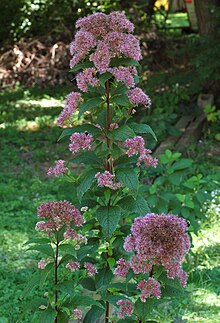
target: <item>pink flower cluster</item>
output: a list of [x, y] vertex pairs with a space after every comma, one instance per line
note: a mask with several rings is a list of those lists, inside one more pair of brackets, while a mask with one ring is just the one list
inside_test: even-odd
[[136, 87], [135, 88], [127, 91], [127, 93], [128, 97], [132, 104], [137, 105], [141, 104], [147, 107], [148, 108], [150, 108], [151, 104], [151, 100], [150, 100], [149, 96], [146, 95], [140, 88]]
[[69, 227], [72, 223], [73, 224], [77, 227], [82, 225], [84, 221], [84, 219], [79, 210], [73, 205], [70, 202], [66, 201], [60, 201], [58, 202], [50, 202], [41, 204], [39, 208], [38, 209], [38, 217], [41, 218], [45, 218], [48, 220], [46, 221], [41, 221], [37, 222], [35, 229], [38, 231], [44, 231], [51, 235], [53, 230], [57, 231], [61, 228], [65, 226]]
[[82, 319], [83, 315], [83, 314], [82, 310], [76, 308], [75, 310], [74, 308], [72, 315], [74, 319]]
[[65, 106], [62, 112], [58, 117], [57, 122], [57, 124], [61, 127], [64, 125], [65, 121], [69, 119], [75, 112], [80, 102], [82, 102], [82, 98], [80, 93], [78, 92], [72, 92], [66, 96], [65, 105]]
[[112, 73], [117, 81], [120, 82], [125, 82], [126, 86], [128, 87], [132, 87], [135, 85], [134, 78], [133, 76], [137, 74], [137, 73], [136, 69], [128, 67], [118, 66], [120, 67], [116, 67], [110, 68], [109, 67], [108, 72]]
[[73, 229], [69, 227], [64, 233], [64, 237], [65, 239], [74, 240], [78, 243], [85, 243], [86, 245], [87, 241], [87, 238], [84, 236], [80, 234], [79, 234]]
[[140, 298], [142, 302], [146, 302], [146, 299], [150, 297], [151, 296], [155, 296], [153, 297], [160, 298], [161, 296], [161, 292], [160, 285], [158, 281], [151, 277], [147, 280], [148, 281], [144, 280], [140, 281], [137, 286], [138, 287], [136, 288], [141, 290], [141, 293]]
[[105, 171], [105, 172], [101, 174], [99, 171], [95, 176], [96, 179], [97, 177], [98, 182], [98, 186], [103, 186], [108, 187], [114, 190], [115, 190], [123, 186], [124, 185], [120, 182], [114, 182], [115, 175], [111, 174], [109, 171]]
[[78, 262], [73, 261], [75, 260], [70, 260], [68, 264], [66, 266], [67, 270], [68, 269], [72, 272], [74, 272], [80, 269], [80, 263]]
[[[83, 266], [86, 270], [88, 276], [92, 277], [93, 276], [98, 272], [96, 267], [91, 263], [87, 262], [84, 262]], [[74, 272], [80, 269], [80, 264], [79, 262], [75, 262], [72, 258], [72, 260], [70, 260], [68, 264], [67, 263], [66, 268], [70, 270], [72, 272]]]
[[151, 272], [153, 265], [163, 265], [167, 272], [167, 276], [172, 279], [177, 277], [182, 285], [185, 286], [187, 277], [187, 274], [182, 270], [181, 265], [186, 253], [190, 247], [190, 242], [188, 234], [186, 233], [187, 225], [185, 219], [179, 217], [171, 214], [155, 214], [151, 213], [143, 217], [139, 217], [135, 219], [131, 229], [132, 234], [125, 239], [124, 248], [128, 253], [132, 251], [136, 253], [135, 260], [132, 265], [133, 270], [135, 271], [135, 263], [138, 259], [140, 263], [145, 262], [147, 266], [146, 267], [142, 266], [142, 271], [140, 270], [139, 263], [137, 272]]
[[60, 175], [64, 175], [68, 170], [68, 168], [64, 166], [65, 161], [63, 160], [59, 160], [55, 161], [55, 167], [50, 167], [48, 170], [47, 175], [50, 176], [54, 176], [58, 177]]
[[93, 136], [87, 133], [79, 133], [75, 132], [77, 133], [73, 133], [70, 138], [71, 143], [69, 146], [70, 151], [74, 154], [75, 154], [81, 149], [86, 150], [84, 149], [89, 149], [91, 148], [91, 144], [93, 139]]
[[134, 28], [133, 24], [129, 21], [123, 13], [113, 12], [109, 15], [98, 13], [79, 19], [76, 23], [76, 28], [80, 28], [79, 29], [75, 36], [75, 40], [70, 45], [70, 51], [73, 56], [70, 63], [70, 67], [75, 66], [80, 61], [84, 59], [90, 52], [90, 50], [96, 47], [95, 51], [91, 54], [90, 59], [94, 64], [98, 71], [103, 72], [107, 71], [112, 57], [124, 55], [132, 59], [137, 60], [141, 60], [141, 54], [139, 41], [135, 36], [131, 34], [133, 32]]
[[132, 302], [128, 300], [120, 300], [115, 304], [119, 305], [118, 316], [118, 318], [122, 318], [123, 319], [124, 317], [128, 317], [132, 315], [134, 310], [134, 306], [133, 302]]
[[88, 91], [88, 85], [92, 86], [92, 87], [96, 86], [99, 82], [98, 78], [96, 76], [95, 78], [96, 72], [97, 72], [95, 68], [88, 68], [83, 71], [84, 72], [79, 73], [76, 77], [77, 86], [81, 91], [86, 92]]
[[47, 266], [48, 263], [49, 262], [43, 259], [41, 259], [38, 263], [38, 269], [45, 269], [46, 265]]
[[126, 140], [124, 144], [125, 148], [129, 148], [128, 149], [126, 152], [129, 158], [130, 157], [134, 155], [140, 154], [139, 158], [138, 159], [137, 166], [140, 166], [141, 161], [142, 162], [147, 166], [151, 166], [156, 167], [157, 165], [158, 160], [150, 155], [153, 152], [150, 150], [145, 148], [145, 142], [142, 136], [136, 136], [134, 137]]
[[125, 277], [127, 274], [130, 267], [130, 263], [127, 261], [126, 261], [122, 258], [121, 258], [117, 261], [117, 265], [118, 265], [116, 269], [114, 270], [114, 274], [118, 276], [119, 277]]
[[98, 272], [96, 267], [91, 263], [87, 262], [84, 262], [84, 268], [86, 269], [87, 273], [87, 275], [91, 277], [93, 276]]

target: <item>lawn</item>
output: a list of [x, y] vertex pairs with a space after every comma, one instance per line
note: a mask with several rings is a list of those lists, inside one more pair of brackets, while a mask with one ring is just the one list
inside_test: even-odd
[[[0, 269], [1, 280], [0, 313], [0, 323], [17, 322], [26, 301], [22, 299], [21, 293], [32, 274], [36, 271], [38, 259], [33, 251], [26, 252], [27, 247], [23, 244], [35, 235], [36, 211], [37, 206], [44, 201], [68, 199], [74, 202], [74, 186], [60, 180], [47, 179], [46, 171], [54, 161], [59, 158], [64, 159], [68, 152], [67, 148], [68, 142], [56, 142], [61, 130], [55, 124], [56, 117], [60, 112], [64, 96], [69, 92], [69, 88], [54, 88], [42, 90], [38, 89], [26, 90], [18, 87], [14, 90], [6, 90], [0, 94], [0, 107], [1, 115], [0, 120], [1, 144], [1, 175], [0, 189], [1, 193], [0, 204], [1, 221], [0, 236], [1, 245], [0, 254], [1, 258]], [[218, 204], [217, 192], [214, 192], [212, 200], [207, 208], [206, 220], [202, 224], [198, 235], [192, 235], [193, 248], [185, 264], [190, 274], [189, 283], [186, 289], [188, 293], [165, 308], [161, 309], [156, 309], [154, 315], [157, 322], [205, 322], [216, 323], [220, 321], [220, 290], [219, 286], [220, 276], [219, 258], [220, 250], [220, 234], [218, 222], [220, 214]], [[30, 316], [27, 313], [21, 322], [31, 322]], [[31, 298], [39, 292], [34, 290], [31, 294]]]

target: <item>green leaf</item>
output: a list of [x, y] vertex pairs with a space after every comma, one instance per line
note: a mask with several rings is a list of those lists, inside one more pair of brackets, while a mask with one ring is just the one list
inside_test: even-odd
[[173, 169], [176, 170], [180, 170], [191, 167], [193, 162], [191, 159], [183, 159], [185, 158], [181, 159], [175, 162], [172, 166]]
[[89, 169], [83, 174], [82, 179], [80, 177], [80, 183], [78, 187], [77, 185], [77, 196], [81, 203], [81, 200], [85, 193], [89, 190], [92, 185], [92, 184], [95, 179], [95, 175], [97, 172], [97, 170], [93, 169]]
[[135, 303], [134, 308], [134, 313], [144, 321], [146, 320], [150, 313], [151, 312], [152, 312], [155, 306], [154, 300], [152, 299], [147, 299], [146, 302], [142, 302], [139, 298]]
[[130, 128], [133, 129], [136, 134], [151, 134], [156, 141], [157, 141], [157, 138], [154, 132], [150, 126], [146, 124], [131, 123], [130, 125], [129, 123]]
[[93, 278], [89, 277], [85, 278], [80, 281], [80, 283], [84, 288], [89, 290], [91, 291], [95, 291], [96, 289], [95, 282]]
[[101, 134], [102, 131], [98, 128], [91, 124], [85, 124], [81, 125], [78, 125], [74, 127], [65, 129], [63, 131], [58, 139], [58, 141], [65, 137], [69, 137], [75, 132], [77, 132], [82, 133], [87, 132], [94, 136]]
[[21, 297], [25, 297], [26, 296], [38, 285], [39, 285], [40, 280], [41, 276], [40, 278], [40, 273], [38, 272], [36, 272], [30, 279], [28, 283], [25, 287], [25, 288], [21, 296]]
[[75, 157], [72, 160], [73, 163], [80, 163], [89, 164], [87, 165], [95, 164], [102, 165], [102, 162], [94, 152], [88, 152], [86, 151], [79, 154]]
[[122, 295], [107, 295], [105, 299], [105, 301], [108, 301], [109, 303], [114, 305], [115, 307], [116, 305], [116, 303], [121, 299], [126, 300], [124, 299], [128, 299], [124, 296]]
[[121, 83], [119, 83], [116, 88], [113, 88], [112, 91], [112, 96], [119, 95], [123, 94], [128, 91], [128, 89], [125, 84]]
[[49, 256], [54, 257], [54, 253], [53, 249], [50, 244], [43, 244], [39, 245], [36, 245], [32, 246], [26, 250], [35, 250], [40, 252]]
[[107, 259], [107, 261], [109, 265], [110, 268], [113, 268], [114, 267], [116, 262], [114, 258], [111, 257]]
[[139, 182], [138, 177], [136, 173], [133, 169], [129, 168], [118, 168], [116, 172], [116, 178], [121, 182], [128, 188], [132, 190], [137, 190], [139, 185]]
[[112, 74], [108, 72], [107, 72], [103, 74], [99, 77], [99, 79], [100, 83], [103, 88], [105, 88], [105, 84], [107, 80], [109, 80], [112, 76]]
[[112, 140], [116, 140], [123, 141], [129, 138], [131, 138], [135, 136], [135, 134], [133, 130], [128, 126], [126, 125], [122, 125], [122, 126], [107, 133], [107, 137]]
[[139, 216], [143, 216], [150, 212], [150, 210], [149, 206], [147, 202], [143, 197], [139, 195], [135, 200], [135, 198], [131, 196], [127, 196], [121, 199], [118, 204], [121, 208], [131, 212], [137, 213]]
[[111, 101], [113, 102], [111, 103], [114, 103], [120, 106], [123, 106], [127, 107], [131, 106], [131, 103], [128, 98], [126, 94], [123, 94], [119, 95], [112, 97]]
[[109, 284], [113, 278], [114, 276], [112, 272], [109, 268], [102, 268], [95, 277], [96, 284], [96, 288], [99, 289], [107, 289], [107, 288]]
[[94, 67], [94, 66], [93, 62], [87, 61], [79, 64], [77, 64], [69, 70], [71, 71], [69, 72], [76, 72], [80, 70], [81, 69], [89, 68], [90, 67]]
[[[38, 310], [41, 305], [46, 306], [47, 306], [47, 300], [46, 298], [42, 298], [36, 297], [38, 298], [35, 298], [29, 301], [28, 302], [22, 309], [22, 312], [18, 319], [18, 322], [20, 322], [20, 321], [28, 311], [34, 312]], [[1, 323], [1, 319], [0, 321]]]
[[104, 233], [107, 237], [111, 237], [112, 234], [115, 230], [120, 219], [120, 208], [117, 206], [113, 206], [107, 207], [109, 206], [102, 206], [104, 207], [99, 207], [96, 212], [96, 215], [99, 222], [103, 229]]
[[49, 308], [41, 312], [40, 318], [40, 322], [43, 323], [54, 323], [55, 319], [57, 315], [57, 313], [55, 309]]
[[103, 100], [101, 97], [95, 97], [90, 99], [89, 99], [81, 104], [80, 110], [78, 116], [78, 118], [80, 118], [84, 112], [85, 112], [92, 109], [93, 108], [98, 107], [101, 102], [102, 104]]
[[146, 200], [141, 196], [139, 196], [141, 195], [137, 196], [135, 203], [136, 213], [138, 213], [139, 216], [143, 216], [147, 214], [148, 213], [150, 213], [150, 209], [148, 204]]
[[67, 280], [61, 283], [56, 286], [56, 289], [68, 294], [71, 296], [74, 296], [76, 292], [76, 286], [75, 282], [71, 279], [72, 280]]
[[46, 280], [49, 274], [54, 267], [54, 262], [47, 264], [45, 268], [46, 269], [40, 270], [40, 280], [39, 284], [40, 288], [42, 287]]
[[59, 247], [59, 251], [60, 249], [61, 253], [72, 255], [74, 257], [76, 257], [76, 252], [75, 248], [72, 244], [68, 244], [64, 243], [66, 244], [61, 244]]
[[139, 66], [139, 65], [138, 61], [128, 58], [112, 58], [110, 64], [112, 66]]
[[87, 313], [83, 321], [83, 323], [98, 323], [101, 316], [105, 313], [105, 309], [103, 308], [99, 308], [101, 307], [95, 306], [93, 305], [92, 307]]
[[42, 243], [48, 243], [51, 241], [47, 238], [37, 238], [35, 239], [31, 239], [24, 243], [24, 245], [32, 244], [35, 243], [33, 244], [37, 243], [41, 244]]
[[101, 306], [102, 305], [98, 303], [94, 298], [84, 295], [75, 295], [75, 296], [71, 298], [70, 303], [71, 301], [71, 306], [76, 306], [74, 307], [81, 306], [90, 306], [94, 305], [99, 306], [99, 305]]

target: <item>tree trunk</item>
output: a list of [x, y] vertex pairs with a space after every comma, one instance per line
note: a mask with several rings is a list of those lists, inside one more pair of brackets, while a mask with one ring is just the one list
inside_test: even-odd
[[215, 36], [217, 31], [218, 26], [215, 15], [215, 8], [220, 8], [220, 1], [218, 0], [202, 0], [204, 1], [198, 0], [194, 0], [195, 4], [195, 9], [197, 17], [198, 23], [199, 33], [202, 35], [210, 35]]

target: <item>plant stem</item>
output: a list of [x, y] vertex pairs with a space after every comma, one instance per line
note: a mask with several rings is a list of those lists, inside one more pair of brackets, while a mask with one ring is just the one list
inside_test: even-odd
[[106, 308], [105, 319], [105, 323], [108, 323], [109, 321], [109, 303], [110, 302], [106, 301]]
[[[55, 288], [56, 288], [55, 291], [55, 304], [56, 302], [55, 308], [57, 312], [58, 315], [58, 304], [57, 306], [58, 298], [58, 291], [56, 287], [57, 287], [58, 281], [58, 257], [59, 249], [58, 251], [59, 245], [58, 233], [57, 231], [56, 238], [56, 249], [54, 262], [55, 264], [54, 272]], [[55, 323], [58, 323], [58, 319], [56, 315]]]
[[[106, 91], [106, 96], [107, 112], [107, 133], [110, 129], [111, 121], [110, 104], [109, 95], [110, 91], [109, 86], [109, 81], [106, 81], [105, 85]], [[111, 164], [109, 160], [111, 156], [109, 155], [108, 154], [107, 161], [107, 168], [109, 172], [111, 169]], [[107, 146], [110, 147], [110, 139], [107, 137], [106, 136], [107, 140]]]

